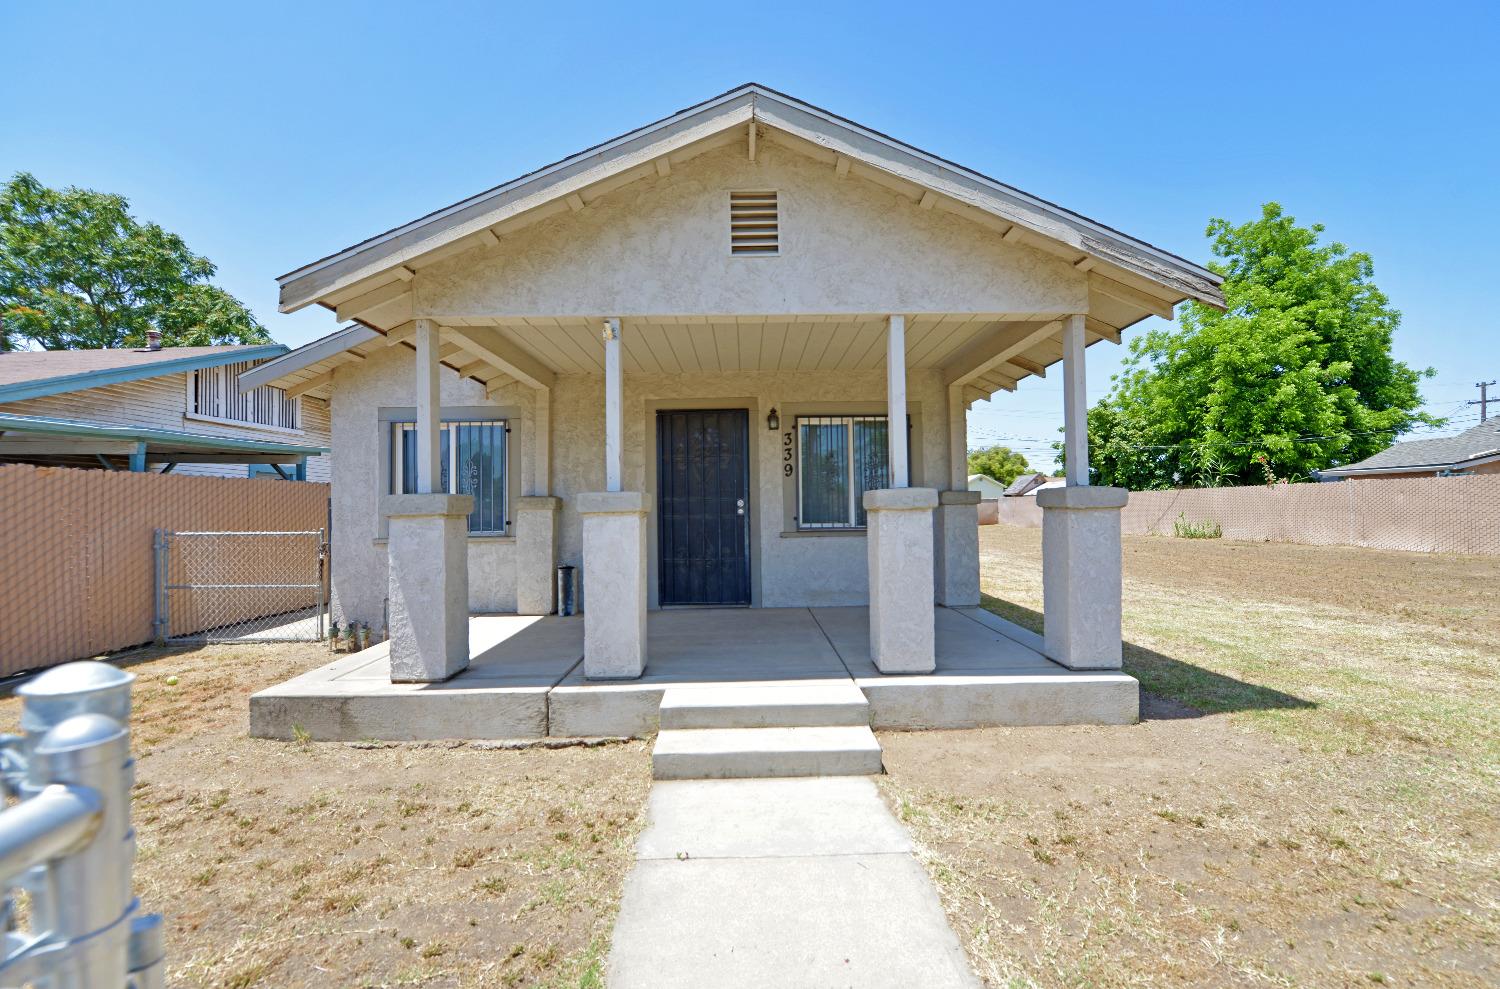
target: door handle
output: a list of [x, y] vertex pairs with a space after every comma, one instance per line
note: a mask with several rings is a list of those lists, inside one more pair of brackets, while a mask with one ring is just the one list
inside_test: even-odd
[[745, 513], [745, 499], [741, 498], [736, 500], [736, 514], [742, 517]]

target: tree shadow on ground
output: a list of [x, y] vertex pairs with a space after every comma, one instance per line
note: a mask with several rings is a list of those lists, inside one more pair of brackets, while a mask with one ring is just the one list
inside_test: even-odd
[[[1140, 680], [1144, 694], [1141, 713], [1144, 720], [1161, 720], [1196, 717], [1206, 714], [1252, 710], [1313, 709], [1316, 703], [1273, 688], [1240, 680], [1127, 641], [1123, 645], [1124, 671]], [[1043, 613], [988, 594], [981, 594], [981, 606], [999, 616], [1038, 634], [1043, 632]]]

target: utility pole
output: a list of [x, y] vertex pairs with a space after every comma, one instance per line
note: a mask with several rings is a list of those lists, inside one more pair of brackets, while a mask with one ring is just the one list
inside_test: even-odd
[[1475, 385], [1480, 391], [1480, 398], [1477, 400], [1470, 400], [1465, 404], [1480, 406], [1480, 422], [1486, 422], [1488, 417], [1487, 412], [1488, 401], [1487, 392], [1487, 388], [1498, 383], [1494, 380], [1486, 382], [1476, 382]]

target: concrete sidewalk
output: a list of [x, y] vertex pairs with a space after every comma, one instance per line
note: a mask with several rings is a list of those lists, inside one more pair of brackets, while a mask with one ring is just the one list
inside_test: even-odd
[[681, 781], [655, 783], [648, 803], [648, 827], [638, 840], [636, 865], [627, 880], [609, 961], [610, 989], [727, 989], [731, 987], [876, 987], [940, 989], [977, 987], [957, 938], [947, 924], [939, 899], [905, 832], [883, 804], [872, 779], [859, 777]]

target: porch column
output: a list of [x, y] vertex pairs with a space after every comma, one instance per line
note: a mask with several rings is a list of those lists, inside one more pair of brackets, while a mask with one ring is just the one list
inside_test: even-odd
[[647, 656], [647, 520], [652, 504], [650, 493], [623, 490], [623, 419], [621, 319], [609, 318], [604, 321], [605, 373], [605, 492], [579, 493], [575, 502], [583, 522], [584, 674], [588, 679], [633, 679], [644, 673]]
[[887, 370], [890, 488], [866, 491], [862, 498], [867, 517], [867, 556], [869, 587], [870, 652], [873, 661], [881, 673], [927, 673], [935, 670], [935, 624], [934, 595], [927, 590], [935, 587], [933, 513], [939, 500], [935, 489], [909, 487], [904, 316], [891, 315], [888, 324]]
[[561, 499], [550, 495], [550, 452], [551, 440], [550, 417], [550, 386], [533, 388], [533, 411], [530, 435], [532, 468], [527, 495], [518, 499], [514, 516], [517, 556], [517, 613], [524, 615], [547, 615], [555, 610], [555, 579], [557, 532], [557, 514], [561, 506]]
[[979, 492], [969, 491], [967, 485], [967, 458], [966, 413], [961, 384], [950, 384], [947, 389], [950, 473], [949, 489], [940, 492], [935, 531], [936, 598], [938, 603], [948, 607], [974, 607], [980, 604], [978, 530]]
[[439, 374], [440, 329], [428, 319], [416, 320], [415, 392], [417, 404], [416, 442], [418, 493], [384, 496], [380, 508], [388, 520], [388, 584], [391, 682], [429, 682], [445, 680], [466, 668], [469, 661], [467, 519], [473, 508], [473, 497], [443, 492], [440, 444], [441, 398]]
[[1066, 487], [1038, 491], [1037, 502], [1043, 512], [1044, 651], [1049, 658], [1071, 669], [1117, 669], [1122, 665], [1120, 512], [1127, 502], [1128, 492], [1120, 488], [1089, 486], [1085, 359], [1085, 316], [1073, 315], [1065, 318], [1063, 330]]

